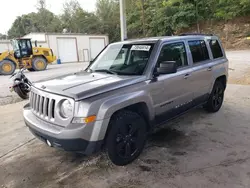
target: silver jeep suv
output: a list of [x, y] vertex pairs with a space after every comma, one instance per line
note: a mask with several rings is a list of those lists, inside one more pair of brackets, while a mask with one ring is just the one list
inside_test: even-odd
[[192, 108], [203, 105], [208, 112], [216, 112], [221, 108], [227, 83], [228, 69], [228, 60], [217, 36], [208, 35], [187, 35], [182, 36], [151, 38], [114, 43], [107, 46], [94, 60], [85, 71], [81, 71], [74, 74], [65, 75], [51, 80], [36, 83], [32, 86], [29, 103], [24, 108], [23, 114], [25, 122], [32, 133], [50, 146], [61, 148], [67, 151], [83, 152], [85, 154], [90, 154], [98, 151], [102, 148], [106, 149], [109, 157], [115, 165], [125, 165], [136, 159], [143, 150], [148, 133], [155, 127], [165, 123], [171, 119], [175, 118]]

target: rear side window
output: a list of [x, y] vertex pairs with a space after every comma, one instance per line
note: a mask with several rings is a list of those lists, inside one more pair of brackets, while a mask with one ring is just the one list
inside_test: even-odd
[[220, 45], [218, 41], [219, 40], [210, 40], [209, 42], [210, 46], [213, 56], [214, 59], [218, 58], [223, 57], [223, 53]]
[[206, 60], [210, 60], [209, 59], [208, 49], [207, 49], [205, 41], [201, 40], [196, 40], [198, 41], [188, 41], [189, 45], [193, 59], [193, 63], [198, 63]]

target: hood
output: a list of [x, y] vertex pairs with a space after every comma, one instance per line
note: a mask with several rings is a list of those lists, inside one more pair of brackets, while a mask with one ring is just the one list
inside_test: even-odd
[[76, 99], [74, 100], [79, 100], [91, 97], [99, 94], [117, 89], [144, 81], [147, 78], [144, 76], [124, 76], [114, 75], [103, 73], [96, 73], [78, 72], [80, 73], [71, 74], [59, 77], [49, 80], [45, 81], [41, 81], [32, 85], [38, 89], [57, 94], [70, 97]]

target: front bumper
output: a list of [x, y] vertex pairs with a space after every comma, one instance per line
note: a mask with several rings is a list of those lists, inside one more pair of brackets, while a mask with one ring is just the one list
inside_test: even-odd
[[98, 152], [101, 148], [103, 144], [103, 140], [97, 141], [89, 141], [84, 139], [79, 136], [84, 129], [83, 128], [79, 129], [79, 128], [68, 130], [65, 129], [67, 128], [57, 126], [47, 122], [45, 122], [41, 120], [33, 114], [28, 104], [24, 108], [24, 112], [23, 112], [25, 124], [29, 129], [37, 138], [46, 143], [47, 143], [48, 140], [50, 142], [52, 147], [54, 147], [62, 149], [66, 151], [80, 152], [89, 155], [93, 153]]

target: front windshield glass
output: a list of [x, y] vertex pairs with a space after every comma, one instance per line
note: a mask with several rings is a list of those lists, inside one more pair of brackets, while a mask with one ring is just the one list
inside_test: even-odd
[[104, 72], [117, 74], [122, 75], [142, 75], [148, 62], [150, 56], [153, 48], [153, 44], [113, 44], [109, 46], [98, 56], [98, 57], [94, 62], [89, 68], [88, 70], [94, 72]]
[[13, 40], [11, 41], [14, 52], [16, 58], [20, 58], [21, 57], [21, 53], [19, 47], [18, 41], [17, 40]]
[[13, 49], [14, 51], [19, 50], [19, 48], [17, 40], [12, 40], [11, 43], [12, 43]]

